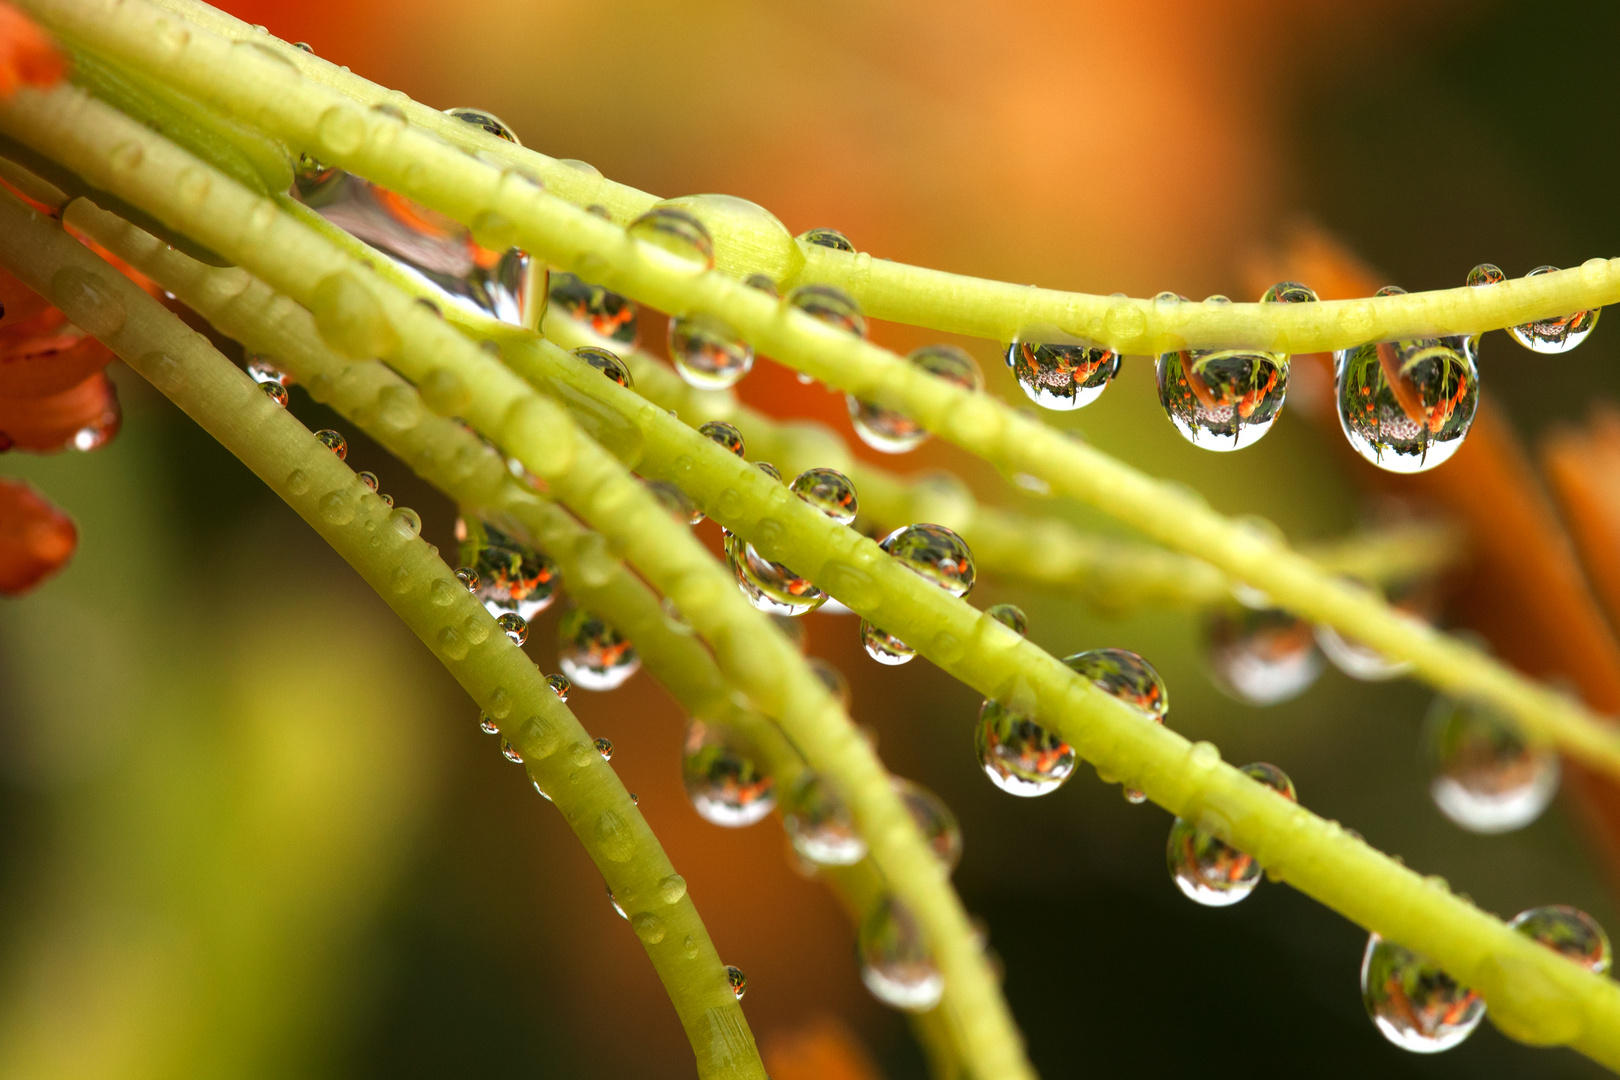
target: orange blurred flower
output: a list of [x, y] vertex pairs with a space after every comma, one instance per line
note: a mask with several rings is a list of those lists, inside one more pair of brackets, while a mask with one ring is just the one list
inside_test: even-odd
[[0, 99], [6, 99], [22, 85], [51, 86], [65, 78], [69, 69], [69, 59], [45, 31], [15, 7], [0, 0]]
[[77, 533], [72, 520], [22, 482], [0, 479], [0, 594], [11, 596], [25, 592], [61, 568], [71, 557], [76, 547]]

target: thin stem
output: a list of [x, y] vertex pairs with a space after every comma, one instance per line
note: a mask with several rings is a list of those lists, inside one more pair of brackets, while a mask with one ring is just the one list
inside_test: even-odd
[[0, 196], [0, 263], [100, 339], [246, 464], [355, 568], [488, 714], [499, 721], [536, 785], [553, 799], [625, 907], [660, 930], [639, 934], [692, 1043], [702, 1077], [763, 1077], [751, 1034], [691, 897], [670, 887], [676, 871], [615, 774], [596, 752], [588, 735], [530, 662], [418, 534], [419, 521], [410, 509], [389, 509], [348, 467], [205, 340], [50, 221], [8, 196]]
[[[634, 465], [637, 431], [603, 409], [581, 418], [591, 439], [553, 401], [537, 394], [488, 353], [308, 228], [131, 120], [71, 88], [21, 93], [0, 108], [0, 129], [232, 260], [312, 311], [322, 337], [354, 357], [380, 357], [419, 387], [435, 411], [460, 414], [548, 484], [560, 499], [622, 551], [716, 648], [722, 671], [744, 687], [757, 710], [776, 718], [813, 768], [838, 786], [893, 893], [915, 914], [929, 941], [963, 1027], [963, 1055], [970, 1068], [991, 1076], [1032, 1077], [1022, 1043], [964, 910], [873, 751], [791, 644], [737, 592], [731, 577], [597, 440]], [[502, 223], [485, 217], [480, 226], [489, 246], [506, 249]], [[192, 44], [206, 39], [202, 30], [184, 31]], [[537, 192], [528, 179], [512, 177], [514, 184]], [[390, 117], [401, 137], [417, 137]]]

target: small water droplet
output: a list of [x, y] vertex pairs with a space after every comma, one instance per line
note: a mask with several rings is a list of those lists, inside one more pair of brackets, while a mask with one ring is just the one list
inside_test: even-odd
[[498, 616], [496, 622], [514, 644], [521, 647], [525, 644], [528, 634], [528, 622], [521, 616], [514, 612], [506, 612]]
[[559, 582], [559, 573], [554, 562], [531, 546], [486, 522], [462, 518], [457, 522], [457, 536], [463, 538], [459, 556], [477, 575], [479, 584], [475, 592], [490, 613], [497, 618], [510, 611], [529, 621], [553, 603]]
[[346, 525], [353, 520], [355, 511], [353, 503], [346, 491], [334, 490], [322, 496], [318, 505], [319, 514], [328, 523], [338, 526]]
[[769, 462], [756, 462], [756, 469], [778, 482], [782, 482], [783, 479], [780, 470], [773, 464]]
[[845, 474], [829, 468], [814, 468], [799, 474], [789, 487], [794, 494], [840, 524], [848, 525], [855, 520], [858, 510], [857, 495], [853, 484]]
[[1576, 908], [1565, 905], [1551, 905], [1529, 909], [1520, 913], [1508, 924], [1513, 928], [1599, 975], [1607, 974], [1612, 965], [1613, 955], [1611, 943], [1605, 931], [1591, 916]]
[[1028, 619], [1022, 609], [1012, 604], [1003, 603], [992, 606], [986, 610], [987, 616], [1012, 629], [1022, 637], [1028, 637]]
[[858, 934], [857, 949], [863, 982], [878, 1000], [895, 1008], [913, 1012], [925, 1012], [935, 1007], [943, 996], [944, 980], [934, 961], [920, 925], [911, 911], [895, 898], [886, 896], [878, 901], [861, 923]]
[[[1167, 846], [1167, 861], [1172, 879], [1185, 895], [1199, 904], [1214, 907], [1228, 906], [1244, 899], [1251, 894], [1260, 881], [1262, 869], [1254, 857], [1238, 850], [1179, 816], [1172, 825]], [[1244, 766], [1241, 771], [1257, 781], [1271, 787], [1290, 800], [1297, 801], [1292, 782], [1281, 770], [1267, 763], [1259, 762]]]
[[1236, 699], [1261, 707], [1297, 697], [1314, 683], [1324, 668], [1312, 625], [1294, 614], [1274, 608], [1235, 607], [1213, 611], [1205, 621], [1205, 638], [1210, 669], [1217, 686]]
[[714, 316], [699, 313], [675, 318], [670, 321], [668, 339], [669, 355], [677, 371], [687, 383], [700, 389], [724, 389], [733, 386], [751, 371], [755, 359], [752, 347], [738, 336], [730, 326]]
[[[846, 394], [846, 403], [856, 435], [869, 446], [884, 453], [902, 453], [914, 449], [925, 441], [930, 435], [919, 423], [902, 413]], [[983, 389], [983, 375], [975, 359], [963, 349], [949, 344], [931, 344], [912, 351], [905, 359], [915, 367], [948, 383], [976, 392]]]
[[955, 815], [938, 795], [920, 785], [901, 777], [891, 777], [891, 785], [904, 804], [925, 840], [948, 874], [954, 871], [959, 864], [962, 852], [962, 835]]
[[639, 806], [639, 796], [634, 792], [630, 792], [628, 793], [633, 805]]
[[793, 289], [786, 298], [787, 304], [824, 323], [862, 338], [866, 337], [867, 329], [866, 322], [856, 301], [845, 292], [835, 286], [823, 284], [808, 284]]
[[802, 243], [852, 253], [857, 250], [845, 234], [836, 229], [823, 227], [811, 229], [799, 235], [796, 239]]
[[593, 745], [604, 761], [610, 761], [613, 755], [613, 745], [611, 741], [604, 737], [596, 737], [593, 741]]
[[593, 691], [608, 691], [618, 688], [640, 668], [640, 658], [632, 643], [592, 612], [582, 608], [576, 608], [563, 615], [558, 626], [558, 663], [574, 686]]
[[1033, 797], [1050, 793], [1063, 785], [1073, 773], [1076, 762], [1075, 751], [1059, 737], [1027, 716], [995, 700], [986, 700], [981, 708], [976, 733], [976, 746], [981, 764], [987, 776], [1002, 790], [1021, 797]]
[[[1538, 353], [1547, 354], [1559, 354], [1574, 348], [1585, 340], [1595, 327], [1601, 312], [1601, 307], [1507, 328], [1511, 336], [1524, 347]], [[1530, 272], [1526, 277], [1533, 277], [1556, 271], [1556, 266], [1542, 266]]]
[[476, 593], [480, 586], [480, 576], [477, 571], [469, 567], [464, 566], [456, 569], [454, 575], [461, 584], [470, 592]]
[[1485, 1013], [1485, 1003], [1475, 991], [1460, 986], [1451, 977], [1423, 957], [1374, 933], [1369, 937], [1361, 969], [1361, 988], [1365, 1007], [1381, 1033], [1399, 1048], [1418, 1053], [1433, 1053], [1450, 1049], [1465, 1040], [1478, 1026]]
[[362, 483], [371, 491], [375, 493], [378, 490], [380, 481], [375, 473], [368, 471], [362, 471], [357, 474]]
[[668, 481], [659, 480], [646, 482], [646, 487], [660, 505], [680, 524], [696, 525], [704, 519], [704, 513], [696, 508], [689, 497], [676, 485]]
[[606, 349], [594, 346], [583, 346], [573, 350], [573, 355], [596, 369], [622, 387], [629, 388], [634, 384], [628, 367], [618, 355]]
[[1436, 770], [1429, 789], [1434, 802], [1449, 819], [1469, 831], [1487, 834], [1508, 832], [1526, 826], [1538, 818], [1558, 791], [1561, 770], [1558, 755], [1548, 747], [1532, 744], [1510, 718], [1482, 704], [1441, 697], [1436, 699], [1424, 726]]
[[890, 666], [897, 666], [908, 662], [916, 656], [916, 650], [897, 637], [879, 628], [864, 618], [860, 624], [859, 631], [862, 643], [868, 655], [875, 661]]
[[636, 914], [631, 920], [632, 927], [638, 938], [648, 944], [657, 944], [664, 939], [666, 932], [665, 924], [658, 916], [646, 912]]
[[806, 769], [796, 780], [783, 807], [783, 826], [796, 853], [813, 863], [823, 865], [852, 865], [866, 856], [867, 844], [856, 830], [851, 812], [829, 781]]
[[389, 515], [388, 520], [390, 525], [401, 538], [410, 538], [419, 536], [422, 524], [420, 516], [413, 509], [401, 507], [392, 509]]
[[708, 421], [699, 427], [698, 432], [713, 441], [740, 458], [745, 457], [745, 446], [742, 434], [734, 425], [723, 421]]
[[1506, 276], [1502, 270], [1493, 264], [1483, 263], [1474, 267], [1467, 275], [1465, 283], [1470, 287], [1478, 287], [1500, 283], [1506, 280]]
[[490, 717], [487, 713], [480, 713], [480, 728], [484, 733], [493, 735], [499, 733], [499, 727], [496, 721]]
[[691, 959], [696, 957], [700, 951], [697, 943], [693, 937], [689, 935], [683, 940], [683, 951], [687, 958]]
[[310, 477], [302, 469], [294, 469], [289, 473], [285, 482], [289, 492], [294, 495], [304, 495], [310, 488]]
[[315, 437], [341, 460], [345, 460], [347, 455], [347, 443], [345, 437], [340, 433], [331, 429], [323, 429], [315, 432]]
[[518, 764], [523, 764], [523, 758], [517, 749], [509, 742], [503, 740], [501, 747], [502, 753], [508, 761]]
[[729, 827], [745, 827], [766, 817], [775, 805], [775, 780], [760, 769], [750, 748], [737, 732], [720, 725], [694, 718], [688, 727], [682, 751], [682, 779], [687, 796], [700, 816], [713, 824]]
[[289, 397], [287, 389], [279, 383], [273, 382], [265, 382], [258, 384], [266, 396], [278, 406], [285, 408], [288, 403]]
[[779, 291], [776, 282], [767, 275], [755, 272], [744, 278], [744, 284], [752, 288], [765, 293], [774, 298], [779, 298]]
[[1121, 356], [1111, 349], [1096, 347], [1087, 342], [1048, 328], [1023, 333], [1006, 347], [1005, 359], [1021, 389], [1036, 404], [1048, 409], [1068, 411], [1084, 407], [1097, 399], [1117, 374], [1121, 366]]
[[491, 113], [476, 108], [459, 107], [444, 110], [446, 114], [461, 120], [490, 134], [516, 145], [522, 145], [511, 128]]
[[573, 685], [566, 675], [558, 674], [551, 674], [546, 676], [546, 681], [548, 685], [562, 702], [566, 702]]
[[737, 1000], [741, 1000], [746, 993], [747, 983], [746, 975], [738, 968], [727, 965], [725, 969], [728, 984]]
[[623, 296], [596, 285], [586, 283], [575, 275], [561, 272], [552, 272], [549, 290], [550, 309], [589, 328], [597, 337], [620, 345], [633, 346], [638, 338], [638, 306]]
[[686, 896], [687, 886], [683, 877], [678, 874], [671, 874], [662, 879], [658, 886], [660, 897], [666, 905], [672, 905], [677, 903]]
[[605, 885], [606, 892], [613, 909], [619, 916], [627, 921], [629, 920], [629, 916], [627, 912], [616, 897], [611, 887]]

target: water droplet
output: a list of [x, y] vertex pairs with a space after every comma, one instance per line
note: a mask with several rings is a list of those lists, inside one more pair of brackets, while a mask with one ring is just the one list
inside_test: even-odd
[[443, 110], [450, 115], [499, 138], [517, 145], [522, 145], [509, 126], [491, 113], [479, 109], [462, 107]]
[[605, 886], [608, 898], [614, 910], [619, 916], [627, 921], [629, 920], [629, 916], [626, 910], [619, 902], [610, 886]]
[[646, 488], [654, 498], [678, 523], [686, 525], [695, 525], [701, 522], [705, 516], [702, 511], [696, 509], [689, 497], [676, 485], [668, 481], [646, 481]]
[[682, 777], [687, 795], [699, 815], [711, 823], [728, 827], [744, 827], [755, 823], [768, 815], [775, 804], [774, 779], [761, 771], [745, 742], [733, 730], [694, 718], [688, 727], [682, 753]]
[[832, 228], [814, 228], [803, 233], [796, 239], [802, 243], [847, 252], [855, 252], [856, 248], [850, 240], [840, 231]]
[[848, 682], [839, 669], [831, 663], [819, 657], [810, 657], [807, 662], [811, 671], [827, 690], [839, 703], [841, 709], [847, 712], [850, 704], [851, 694]]
[[505, 612], [497, 617], [497, 623], [510, 639], [519, 647], [525, 644], [528, 634], [528, 623], [523, 617], [514, 612]]
[[960, 862], [962, 850], [962, 836], [956, 817], [946, 804], [936, 794], [920, 785], [901, 777], [891, 777], [891, 785], [906, 807], [928, 845], [948, 874], [954, 871]]
[[865, 338], [867, 330], [866, 322], [856, 301], [842, 290], [834, 286], [823, 284], [808, 284], [793, 289], [786, 298], [787, 303], [814, 318], [838, 329]]
[[857, 948], [863, 982], [878, 1000], [895, 1008], [913, 1012], [925, 1012], [935, 1007], [943, 996], [944, 982], [915, 916], [897, 899], [885, 896], [879, 901], [862, 921], [858, 933]]
[[413, 509], [401, 507], [391, 510], [388, 519], [389, 524], [401, 538], [412, 538], [420, 535], [422, 522], [420, 516]]
[[1361, 969], [1362, 996], [1366, 1009], [1382, 1034], [1399, 1048], [1418, 1053], [1434, 1053], [1452, 1048], [1470, 1036], [1485, 1014], [1485, 1002], [1473, 990], [1459, 986], [1453, 979], [1425, 958], [1374, 933], [1369, 938]]
[[610, 761], [613, 755], [613, 743], [608, 739], [604, 737], [596, 737], [593, 741], [593, 745], [604, 761]]
[[566, 675], [558, 674], [551, 674], [546, 676], [546, 681], [548, 685], [562, 702], [566, 702], [573, 685]]
[[345, 460], [347, 455], [347, 443], [345, 437], [337, 431], [330, 429], [323, 429], [315, 432], [315, 437], [341, 460]]
[[261, 354], [249, 353], [245, 358], [245, 369], [252, 379], [261, 385], [275, 383], [283, 387], [289, 387], [294, 384], [293, 377], [275, 365], [270, 358]]
[[1062, 786], [1073, 773], [1076, 762], [1075, 751], [1059, 737], [1030, 718], [996, 700], [986, 700], [981, 708], [976, 733], [976, 746], [981, 764], [987, 776], [1002, 790], [1021, 797], [1033, 797], [1049, 793]]
[[1022, 609], [1012, 604], [1003, 603], [992, 606], [985, 611], [987, 615], [998, 622], [1012, 629], [1022, 637], [1028, 637], [1028, 620]]
[[1290, 613], [1274, 608], [1258, 610], [1245, 606], [1213, 611], [1206, 620], [1205, 635], [1209, 665], [1216, 685], [1237, 699], [1260, 707], [1296, 698], [1316, 681], [1323, 667], [1312, 624]]
[[460, 558], [477, 573], [478, 583], [475, 593], [492, 615], [498, 617], [512, 611], [528, 622], [554, 602], [559, 581], [556, 565], [545, 555], [511, 535], [485, 522], [458, 518], [456, 533], [462, 540]]
[[858, 504], [854, 485], [845, 474], [829, 468], [813, 468], [800, 474], [789, 487], [792, 492], [833, 520], [844, 525], [852, 523], [857, 516]]
[[736, 534], [728, 534], [725, 538], [725, 553], [740, 590], [756, 609], [772, 614], [795, 616], [814, 610], [826, 602], [827, 595], [810, 581], [787, 567], [762, 556], [753, 545]]
[[[1234, 904], [1246, 898], [1259, 883], [1262, 871], [1258, 861], [1179, 816], [1172, 826], [1167, 847], [1167, 860], [1171, 877], [1186, 896], [1204, 906], [1219, 907]], [[1254, 763], [1243, 767], [1241, 771], [1293, 801], [1297, 801], [1292, 782], [1281, 770], [1267, 763]]]
[[810, 862], [821, 865], [852, 865], [866, 856], [867, 844], [856, 830], [852, 815], [830, 781], [806, 770], [796, 780], [783, 806], [783, 826], [796, 852]]
[[649, 243], [673, 254], [702, 271], [712, 269], [714, 262], [714, 246], [709, 231], [697, 217], [686, 211], [670, 206], [656, 206], [634, 220], [628, 227], [629, 234], [639, 240]]
[[378, 489], [380, 481], [376, 474], [369, 471], [363, 471], [357, 474], [362, 483], [371, 491], [375, 493]]
[[550, 309], [589, 328], [598, 338], [626, 346], [633, 346], [638, 339], [638, 306], [623, 296], [597, 285], [586, 283], [575, 275], [562, 272], [552, 272], [549, 291]]
[[341, 526], [353, 521], [355, 510], [347, 492], [340, 490], [334, 490], [322, 496], [318, 504], [318, 509], [322, 519], [333, 525]]
[[[855, 432], [868, 446], [886, 453], [903, 453], [920, 446], [930, 435], [919, 423], [899, 412], [846, 394], [846, 403]], [[983, 375], [975, 359], [963, 349], [949, 344], [932, 344], [915, 350], [905, 357], [914, 367], [952, 384], [977, 393], [983, 388]]]
[[922, 523], [897, 529], [879, 544], [882, 549], [909, 569], [958, 598], [965, 596], [971, 591], [975, 580], [975, 568], [970, 549], [955, 532], [941, 525]]
[[596, 369], [622, 387], [629, 388], [634, 384], [628, 367], [620, 357], [609, 350], [593, 346], [583, 346], [573, 350], [573, 355]]
[[1111, 695], [1140, 712], [1151, 721], [1161, 724], [1168, 711], [1167, 687], [1155, 668], [1138, 654], [1125, 649], [1105, 648], [1074, 654], [1064, 659], [1063, 663], [1090, 681], [1100, 690]]
[[466, 566], [455, 569], [454, 575], [461, 584], [470, 592], [476, 593], [480, 585], [480, 577], [476, 570]]
[[1613, 955], [1610, 941], [1605, 931], [1592, 917], [1576, 908], [1565, 905], [1550, 905], [1526, 910], [1515, 917], [1508, 925], [1599, 975], [1607, 974], [1612, 965]]
[[698, 432], [713, 441], [740, 458], [745, 456], [745, 446], [742, 434], [734, 425], [723, 421], [709, 421], [699, 427]]
[[1121, 356], [1112, 350], [1098, 347], [1053, 330], [1044, 329], [1022, 334], [1007, 346], [1005, 358], [1022, 390], [1036, 404], [1048, 409], [1068, 411], [1084, 407], [1097, 399], [1117, 374], [1121, 366]]
[[723, 389], [733, 386], [749, 373], [754, 363], [753, 348], [738, 336], [731, 327], [716, 317], [700, 313], [671, 319], [669, 327], [669, 355], [677, 371], [687, 383], [700, 389]]
[[596, 615], [583, 608], [576, 608], [563, 615], [558, 626], [558, 664], [573, 684], [587, 690], [604, 691], [616, 689], [631, 677], [640, 667], [640, 658], [632, 644]]
[[[1512, 337], [1527, 349], [1544, 354], [1559, 354], [1572, 349], [1584, 341], [1595, 327], [1601, 312], [1601, 307], [1507, 328]], [[1527, 278], [1557, 271], [1555, 266], [1542, 266], [1530, 272]]]
[[287, 389], [279, 383], [273, 382], [264, 382], [259, 384], [260, 388], [270, 400], [278, 406], [285, 408], [288, 403], [289, 397]]
[[765, 293], [774, 298], [779, 297], [779, 291], [776, 282], [766, 274], [756, 272], [748, 274], [743, 283], [749, 287]]
[[767, 462], [756, 462], [757, 469], [777, 482], [781, 482], [783, 478], [779, 469], [771, 463]]
[[486, 713], [480, 712], [480, 729], [487, 734], [495, 734], [499, 733], [499, 727], [497, 722]]
[[1506, 275], [1495, 264], [1483, 263], [1474, 267], [1467, 275], [1465, 283], [1470, 287], [1477, 287], [1501, 283], [1506, 280]]
[[683, 877], [678, 874], [671, 874], [662, 879], [658, 885], [659, 894], [663, 902], [667, 905], [672, 905], [677, 903], [686, 896], [687, 886]]
[[294, 469], [287, 475], [286, 486], [289, 492], [294, 495], [301, 495], [306, 493], [310, 486], [310, 478], [302, 469]]
[[1530, 743], [1512, 719], [1482, 704], [1441, 697], [1436, 699], [1424, 726], [1436, 769], [1430, 788], [1433, 801], [1448, 818], [1469, 831], [1487, 834], [1503, 833], [1524, 827], [1538, 818], [1558, 791], [1561, 770], [1558, 755], [1550, 748]]
[[502, 752], [506, 759], [511, 762], [517, 764], [523, 764], [523, 759], [519, 751], [509, 742], [503, 740], [501, 747]]
[[747, 983], [746, 975], [738, 968], [727, 965], [725, 969], [728, 984], [737, 1000], [741, 1000], [746, 993]]
[[870, 657], [880, 663], [890, 666], [897, 666], [908, 662], [916, 656], [916, 650], [897, 637], [875, 626], [867, 620], [863, 619], [860, 624], [859, 632], [863, 646]]
[[394, 498], [391, 495], [383, 493], [378, 496], [386, 507], [393, 508], [395, 504]]

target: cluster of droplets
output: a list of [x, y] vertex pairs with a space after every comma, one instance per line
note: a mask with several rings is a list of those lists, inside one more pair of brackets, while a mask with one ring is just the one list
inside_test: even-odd
[[[1179, 816], [1172, 825], [1167, 845], [1167, 862], [1172, 879], [1185, 896], [1202, 905], [1214, 907], [1230, 906], [1246, 898], [1258, 886], [1262, 867], [1254, 857], [1233, 847], [1209, 831]], [[1240, 771], [1257, 782], [1271, 788], [1289, 801], [1298, 801], [1292, 781], [1276, 766], [1261, 761], [1242, 767]]]
[[[754, 607], [771, 614], [797, 616], [821, 607], [828, 599], [827, 594], [805, 577], [760, 553], [752, 543], [735, 534], [728, 534], [725, 540], [726, 557], [741, 591]], [[858, 499], [852, 482], [843, 473], [827, 468], [813, 468], [797, 476], [788, 487], [793, 494], [839, 524], [850, 525], [858, 514]], [[704, 434], [741, 454], [741, 437], [730, 424], [705, 425]], [[768, 463], [760, 463], [760, 469], [768, 469]]]
[[[954, 531], [937, 524], [919, 523], [898, 529], [888, 535], [878, 546], [903, 566], [957, 598], [967, 595], [974, 585], [976, 572], [971, 552], [966, 543]], [[917, 654], [915, 648], [868, 620], [862, 619], [859, 632], [866, 651], [874, 660], [887, 665], [905, 664]]]

